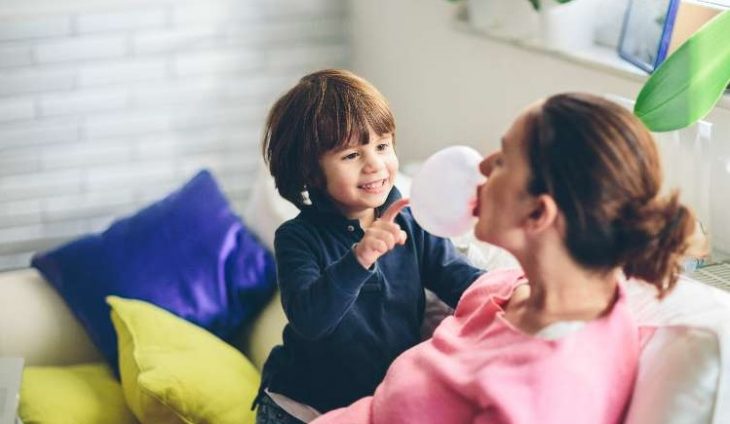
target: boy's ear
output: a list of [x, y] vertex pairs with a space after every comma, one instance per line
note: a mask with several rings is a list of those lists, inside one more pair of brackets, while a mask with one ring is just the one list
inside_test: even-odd
[[319, 172], [313, 172], [303, 177], [304, 184], [310, 189], [320, 189], [318, 190], [326, 189], [326, 184], [324, 181], [324, 176]]
[[549, 194], [543, 194], [536, 197], [533, 204], [533, 208], [529, 214], [526, 223], [526, 229], [531, 233], [539, 233], [552, 226], [557, 222], [559, 215], [559, 211], [555, 200]]

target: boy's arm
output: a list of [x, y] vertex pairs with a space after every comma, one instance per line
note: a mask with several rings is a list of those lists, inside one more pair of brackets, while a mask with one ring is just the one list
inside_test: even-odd
[[431, 290], [450, 306], [454, 309], [462, 294], [485, 270], [477, 268], [471, 265], [465, 256], [458, 252], [452, 242], [448, 239], [435, 236], [424, 231], [423, 269], [423, 278], [426, 287]]
[[369, 270], [360, 265], [351, 249], [341, 258], [323, 269], [320, 267], [316, 256], [306, 241], [308, 235], [300, 228], [285, 225], [275, 232], [275, 246], [278, 282], [281, 293], [283, 308], [293, 329], [305, 338], [316, 339], [326, 336], [333, 331], [354, 303], [364, 282], [375, 272], [374, 268]]

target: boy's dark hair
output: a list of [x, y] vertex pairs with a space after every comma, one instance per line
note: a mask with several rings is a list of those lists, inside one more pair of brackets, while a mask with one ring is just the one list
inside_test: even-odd
[[280, 195], [299, 207], [303, 204], [300, 194], [305, 185], [311, 188], [324, 188], [325, 182], [318, 161], [324, 153], [333, 149], [344, 147], [353, 139], [358, 140], [360, 144], [368, 144], [370, 127], [377, 135], [392, 134], [395, 141], [395, 120], [385, 98], [372, 84], [346, 70], [328, 69], [306, 75], [274, 104], [270, 111], [266, 122], [263, 143], [263, 153]]

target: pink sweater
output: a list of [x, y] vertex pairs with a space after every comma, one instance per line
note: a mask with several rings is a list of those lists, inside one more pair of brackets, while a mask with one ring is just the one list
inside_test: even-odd
[[623, 288], [619, 287], [619, 297], [610, 313], [557, 340], [545, 340], [521, 332], [504, 319], [502, 306], [523, 277], [520, 270], [489, 272], [474, 283], [464, 294], [453, 317], [445, 319], [435, 332], [433, 338], [410, 349], [397, 358], [373, 396], [364, 398], [345, 408], [335, 410], [318, 418], [314, 423], [354, 424], [359, 423], [389, 424], [404, 423], [509, 423], [542, 424], [561, 423], [618, 423], [622, 419], [633, 388], [639, 353], [639, 333], [628, 311]]

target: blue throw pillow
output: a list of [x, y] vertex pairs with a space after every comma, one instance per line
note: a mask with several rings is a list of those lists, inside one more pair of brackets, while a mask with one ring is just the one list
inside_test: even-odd
[[211, 174], [203, 170], [177, 191], [131, 216], [117, 221], [102, 233], [89, 235], [34, 257], [32, 263], [59, 292], [114, 369], [118, 369], [116, 336], [110, 317], [110, 309], [104, 298], [109, 295], [143, 300], [157, 305], [209, 331], [225, 340], [229, 340], [240, 326], [263, 306], [275, 289], [275, 268], [272, 256], [245, 227], [240, 218], [233, 213]]

